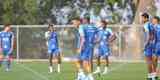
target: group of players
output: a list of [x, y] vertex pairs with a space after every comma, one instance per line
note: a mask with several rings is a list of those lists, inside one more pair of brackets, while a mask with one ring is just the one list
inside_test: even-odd
[[157, 16], [155, 16], [152, 18], [151, 19], [147, 13], [143, 13], [141, 16], [141, 19], [144, 24], [144, 28], [143, 26], [145, 39], [144, 45], [145, 43], [144, 48], [144, 53], [148, 68], [148, 75], [147, 80], [158, 80], [158, 72], [159, 74], [158, 65], [158, 59], [160, 55], [160, 26], [159, 21], [160, 23], [160, 18]]
[[[99, 21], [96, 22], [98, 23], [91, 22], [90, 18], [87, 17], [81, 20], [78, 18], [76, 18], [72, 20], [72, 24], [75, 26], [76, 30], [76, 43], [77, 41], [76, 50], [78, 54], [79, 52], [78, 60], [76, 63], [78, 69], [77, 70], [77, 79], [75, 80], [94, 80], [93, 75], [94, 74], [101, 73], [101, 71], [100, 67], [101, 61], [100, 62], [101, 57], [104, 57], [106, 62], [106, 66], [105, 66], [103, 74], [106, 74], [108, 70], [109, 63], [108, 56], [110, 55], [111, 51], [109, 47], [110, 43], [117, 38], [110, 28], [107, 28], [107, 22], [103, 20]], [[49, 31], [45, 32], [46, 36], [48, 48], [49, 58], [50, 65], [49, 70], [50, 74], [53, 71], [52, 66], [52, 61], [53, 55], [57, 57], [58, 63], [57, 72], [60, 72], [60, 66], [61, 60], [60, 55], [61, 57], [60, 51], [58, 45], [57, 33], [56, 33], [54, 29], [54, 25], [49, 25]], [[97, 64], [97, 68], [95, 72], [93, 72], [93, 57], [94, 49], [97, 44], [98, 46]]]
[[[116, 38], [115, 34], [113, 33], [111, 29], [107, 27], [107, 22], [103, 20], [100, 20], [95, 23], [90, 20], [91, 19], [87, 17], [81, 20], [78, 18], [72, 19], [72, 23], [75, 27], [77, 31], [76, 36], [77, 43], [76, 50], [77, 48], [77, 53], [79, 53], [78, 60], [76, 63], [78, 69], [77, 70], [77, 79], [75, 80], [94, 80], [93, 75], [94, 74], [101, 73], [101, 69], [100, 67], [101, 63], [100, 59], [105, 57], [106, 65], [103, 71], [105, 71], [101, 74], [106, 74], [108, 70], [109, 62], [109, 58], [108, 58], [111, 53], [110, 46], [109, 46]], [[157, 80], [158, 78], [158, 59], [160, 55], [160, 23], [159, 25], [160, 20], [158, 16], [153, 17], [150, 21], [149, 15], [147, 13], [143, 13], [141, 16], [144, 27], [143, 27], [145, 35], [145, 40], [144, 45], [145, 43], [144, 49], [144, 53], [148, 68], [148, 75], [147, 80]], [[0, 57], [0, 67], [3, 62], [5, 65], [6, 71], [10, 71], [11, 63], [11, 59], [10, 57], [13, 51], [14, 43], [14, 35], [11, 29], [10, 25], [4, 25], [4, 30], [0, 32], [0, 53], [4, 55]], [[57, 33], [54, 27], [54, 25], [50, 24], [48, 28], [48, 30], [45, 34], [45, 36], [47, 40], [48, 51], [49, 57], [49, 72], [52, 73], [53, 71], [53, 64], [52, 60], [54, 57], [57, 58], [58, 64], [57, 68], [57, 72], [60, 72], [61, 56], [61, 52], [59, 48], [58, 41]], [[98, 48], [97, 55], [97, 67], [95, 71], [93, 71], [93, 57], [94, 49], [96, 45], [98, 45], [97, 50]]]

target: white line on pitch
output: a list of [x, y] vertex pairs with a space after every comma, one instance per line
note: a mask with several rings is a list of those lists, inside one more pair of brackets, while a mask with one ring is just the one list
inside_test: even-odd
[[42, 79], [40, 80], [50, 80], [48, 78], [34, 70], [28, 67], [27, 67], [22, 64], [17, 64], [21, 66], [20, 67], [25, 69], [26, 70], [31, 72], [40, 78]]

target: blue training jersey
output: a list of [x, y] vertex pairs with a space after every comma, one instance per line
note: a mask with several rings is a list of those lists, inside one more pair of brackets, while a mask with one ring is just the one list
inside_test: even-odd
[[107, 29], [100, 28], [98, 33], [98, 37], [99, 39], [100, 45], [104, 45], [108, 44], [108, 39], [109, 41], [110, 36], [114, 35], [113, 34], [112, 30], [109, 28], [105, 28]]
[[160, 24], [156, 24], [158, 25], [154, 25], [154, 31], [155, 39], [154, 37], [155, 42], [160, 42]]
[[147, 42], [147, 36], [151, 36], [149, 34], [153, 32], [154, 31], [154, 27], [153, 26], [150, 22], [147, 22], [145, 23], [143, 29], [144, 27], [144, 35], [145, 41], [143, 42]]
[[49, 33], [48, 44], [48, 48], [50, 49], [54, 49], [58, 48], [58, 42], [57, 33], [55, 32], [51, 32]]
[[83, 36], [85, 40], [84, 44], [86, 45], [89, 44], [94, 44], [95, 43], [96, 35], [98, 31], [97, 27], [93, 24], [83, 24], [85, 25], [81, 25], [79, 29], [80, 36]]
[[1, 46], [2, 49], [5, 50], [10, 50], [12, 46], [12, 40], [14, 39], [14, 35], [13, 32], [7, 32], [1, 31], [3, 32], [0, 32]]

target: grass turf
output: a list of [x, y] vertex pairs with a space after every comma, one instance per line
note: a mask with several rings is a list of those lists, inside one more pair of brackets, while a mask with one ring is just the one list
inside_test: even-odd
[[[19, 63], [13, 62], [12, 69], [13, 70], [9, 72], [5, 72], [4, 67], [0, 67], [0, 80], [75, 80], [76, 76], [75, 71], [76, 73], [76, 68], [74, 64], [68, 63], [63, 63], [61, 69], [62, 70], [61, 73], [54, 73], [54, 72], [50, 74], [48, 72], [48, 63], [46, 62], [31, 62]], [[108, 74], [99, 76], [97, 75], [94, 76], [95, 80], [145, 80], [146, 74], [147, 76], [146, 65], [143, 63], [125, 63], [127, 64], [119, 63], [112, 63], [110, 66], [111, 71]]]

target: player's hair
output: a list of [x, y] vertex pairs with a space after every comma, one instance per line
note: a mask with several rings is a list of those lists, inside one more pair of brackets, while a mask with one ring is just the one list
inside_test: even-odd
[[154, 16], [153, 19], [155, 19], [159, 22], [160, 22], [160, 18], [158, 16]]
[[103, 20], [100, 21], [105, 25], [109, 24], [108, 23], [107, 21]]
[[149, 14], [147, 13], [143, 13], [141, 16], [145, 17], [143, 18], [149, 19]]
[[90, 21], [90, 17], [85, 17], [82, 19], [86, 19], [89, 23]]
[[76, 17], [71, 20], [75, 20], [80, 21], [80, 18], [78, 17]]
[[101, 23], [105, 24], [104, 25], [103, 29], [106, 29], [108, 23], [106, 22], [108, 21], [102, 20], [101, 19]]
[[5, 24], [4, 26], [4, 30], [6, 27], [10, 27], [11, 24]]
[[53, 28], [53, 31], [55, 31], [54, 26], [54, 24], [49, 24], [48, 26], [48, 30], [49, 28]]

